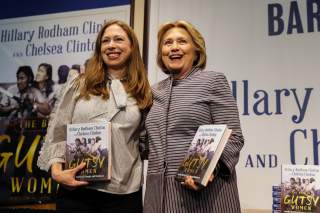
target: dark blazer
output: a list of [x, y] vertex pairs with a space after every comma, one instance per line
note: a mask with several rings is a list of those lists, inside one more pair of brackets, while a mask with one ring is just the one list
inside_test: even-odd
[[[189, 212], [195, 213], [199, 212], [204, 213], [208, 212], [234, 213], [241, 212], [237, 184], [235, 167], [239, 159], [240, 151], [244, 143], [236, 102], [232, 94], [225, 76], [221, 73], [210, 71], [205, 71], [194, 69], [185, 79], [179, 80], [174, 80], [170, 77], [160, 82], [153, 87], [153, 105], [146, 119], [146, 126], [150, 150], [149, 157], [144, 209], [145, 213]], [[199, 126], [205, 124], [227, 124], [229, 128], [233, 130], [232, 134], [225, 148], [219, 161], [220, 171], [214, 179], [207, 187], [197, 191], [193, 191], [184, 187], [174, 179], [179, 165], [182, 161]]]

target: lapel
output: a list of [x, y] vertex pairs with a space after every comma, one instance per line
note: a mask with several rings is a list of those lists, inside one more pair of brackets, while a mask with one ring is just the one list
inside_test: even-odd
[[[164, 155], [165, 167], [166, 165], [166, 159], [167, 137], [168, 119], [172, 94], [173, 76], [169, 76], [168, 78], [163, 81], [160, 88], [159, 89], [160, 94], [162, 94], [159, 99], [159, 101], [162, 107], [163, 107], [162, 111], [165, 118], [160, 120], [164, 122], [160, 124], [160, 136], [161, 140], [162, 148], [164, 151]], [[196, 72], [200, 69], [198, 68], [193, 68], [185, 78], [189, 78], [190, 77]]]
[[162, 96], [160, 101], [162, 102], [163, 110], [163, 116], [166, 118], [162, 120], [165, 122], [161, 124], [160, 127], [160, 132], [161, 142], [163, 146], [164, 150], [165, 159], [166, 157], [166, 151], [167, 135], [168, 117], [169, 112], [170, 108], [171, 95], [172, 91], [172, 78], [170, 75], [170, 77], [166, 79], [161, 90], [162, 90], [163, 96]]
[[107, 101], [100, 99], [98, 100], [101, 100], [97, 102], [95, 110], [93, 114], [90, 118], [91, 119], [98, 118], [103, 116], [107, 121], [111, 121], [115, 116], [117, 113], [126, 108], [127, 104], [127, 94], [122, 84], [119, 80], [112, 80], [112, 81], [109, 85], [109, 98]]

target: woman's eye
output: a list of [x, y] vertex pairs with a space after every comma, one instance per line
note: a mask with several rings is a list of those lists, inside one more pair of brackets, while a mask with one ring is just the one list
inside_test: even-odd
[[172, 44], [173, 42], [170, 40], [165, 40], [163, 44], [167, 46]]
[[185, 40], [179, 40], [178, 43], [181, 44], [186, 44], [188, 42]]
[[124, 39], [120, 37], [118, 37], [113, 40], [117, 41], [123, 41]]

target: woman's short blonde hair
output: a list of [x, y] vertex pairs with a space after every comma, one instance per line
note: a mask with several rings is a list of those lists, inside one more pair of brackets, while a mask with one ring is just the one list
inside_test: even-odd
[[163, 40], [165, 33], [169, 30], [173, 28], [180, 28], [184, 29], [188, 32], [191, 37], [196, 48], [196, 57], [197, 57], [193, 65], [193, 67], [204, 69], [206, 65], [206, 57], [207, 59], [206, 53], [205, 42], [203, 37], [199, 31], [191, 24], [183, 20], [178, 20], [174, 22], [169, 22], [162, 25], [159, 30], [158, 33], [158, 47], [157, 58], [157, 62], [162, 71], [167, 74], [169, 73], [167, 69], [162, 60], [162, 50]]

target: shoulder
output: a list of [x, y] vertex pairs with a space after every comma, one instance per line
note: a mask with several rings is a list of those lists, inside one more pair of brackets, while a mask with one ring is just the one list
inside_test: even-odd
[[64, 90], [68, 92], [79, 92], [80, 88], [85, 85], [85, 79], [83, 75], [75, 75], [73, 76], [67, 80], [66, 84], [65, 82]]
[[167, 88], [170, 84], [170, 77], [167, 77], [167, 78], [161, 81], [156, 83], [153, 85], [152, 86], [152, 90], [155, 91], [161, 91]]
[[53, 91], [52, 92], [54, 93], [58, 90], [60, 89], [60, 84], [55, 83], [52, 85], [52, 89]]
[[226, 82], [227, 82], [224, 74], [220, 72], [213, 71], [207, 70], [199, 70], [190, 77], [189, 79], [185, 84], [189, 87], [203, 87], [204, 90], [208, 90], [214, 89], [220, 85], [222, 84], [226, 84]]
[[70, 69], [68, 75], [67, 80], [68, 81], [66, 82], [71, 81], [76, 78], [82, 75], [78, 73], [78, 71], [74, 69]]
[[209, 81], [213, 81], [221, 79], [225, 79], [226, 78], [224, 73], [215, 71], [206, 70], [202, 70], [197, 73], [196, 73], [195, 77], [198, 78], [202, 79], [203, 80]]
[[207, 86], [211, 88], [214, 89], [224, 88], [229, 84], [227, 79], [224, 73], [220, 72], [203, 70], [199, 72], [199, 73], [195, 78], [197, 82], [203, 85], [209, 85]]
[[40, 90], [34, 87], [30, 87], [30, 89], [28, 89], [28, 93], [38, 97], [43, 97], [43, 95]]
[[34, 87], [30, 87], [27, 91], [28, 96], [30, 100], [35, 100], [40, 103], [42, 103], [46, 102], [46, 98], [45, 97], [41, 92], [40, 90]]
[[68, 81], [61, 86], [60, 90], [57, 92], [55, 97], [59, 100], [62, 100], [62, 102], [68, 102], [69, 99], [70, 103], [73, 99], [77, 99], [78, 96], [79, 98], [80, 93], [80, 89], [81, 85], [84, 85], [84, 80], [79, 74], [78, 76], [74, 76], [73, 78], [68, 79]]
[[16, 84], [9, 86], [7, 90], [8, 91], [14, 95], [18, 94], [19, 92], [19, 88], [18, 90], [17, 84]]

